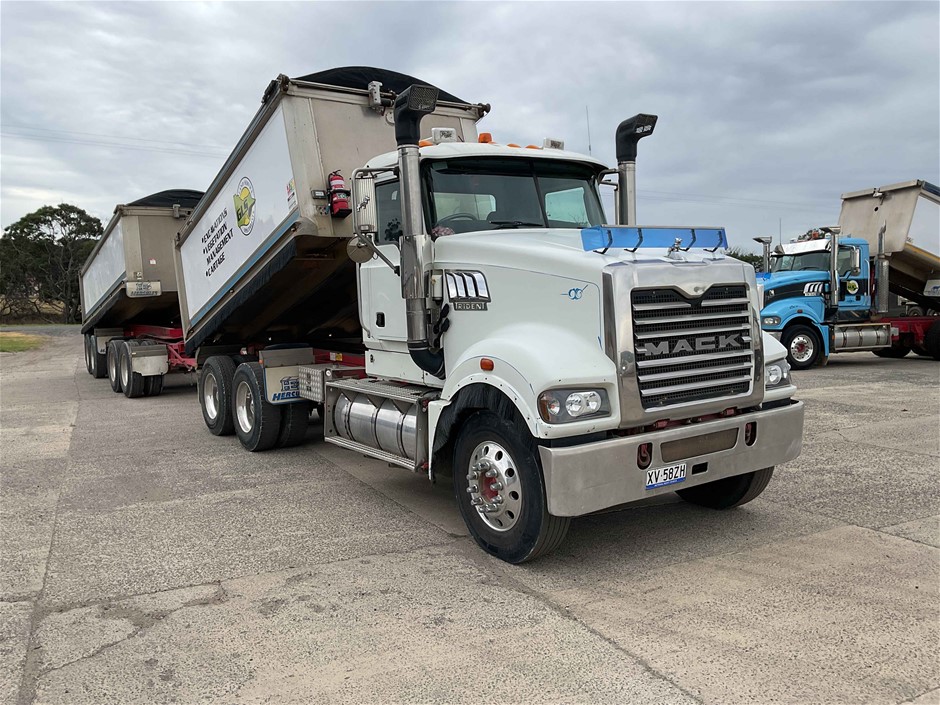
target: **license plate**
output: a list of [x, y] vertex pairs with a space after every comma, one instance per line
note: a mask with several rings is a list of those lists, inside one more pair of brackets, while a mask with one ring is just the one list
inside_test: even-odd
[[681, 482], [686, 479], [687, 471], [687, 463], [679, 463], [673, 465], [646, 471], [646, 488], [647, 490]]

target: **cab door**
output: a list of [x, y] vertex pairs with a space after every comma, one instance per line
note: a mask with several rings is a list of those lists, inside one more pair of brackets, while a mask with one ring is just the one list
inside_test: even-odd
[[[395, 343], [407, 343], [405, 304], [401, 294], [401, 282], [399, 276], [384, 262], [377, 257], [358, 265], [359, 285], [359, 308], [364, 340], [369, 348], [380, 349], [392, 349], [401, 347]], [[394, 264], [400, 264], [399, 240], [401, 236], [401, 197], [398, 180], [376, 184], [375, 189], [377, 228], [376, 244], [380, 251]]]

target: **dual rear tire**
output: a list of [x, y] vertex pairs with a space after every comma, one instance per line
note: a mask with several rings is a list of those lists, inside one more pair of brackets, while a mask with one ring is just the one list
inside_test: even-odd
[[119, 339], [113, 339], [108, 342], [107, 351], [104, 357], [106, 371], [112, 390], [116, 393], [123, 393], [128, 398], [137, 398], [145, 396], [157, 396], [162, 392], [164, 384], [164, 375], [145, 376], [133, 371], [130, 346], [127, 340]]
[[218, 436], [235, 434], [246, 449], [252, 452], [262, 451], [277, 447], [290, 447], [302, 442], [307, 432], [311, 407], [309, 402], [303, 401], [282, 405], [272, 405], [264, 396], [264, 371], [259, 362], [244, 362], [236, 366], [235, 361], [227, 356], [212, 356], [204, 363], [197, 387], [204, 420], [211, 433]]
[[107, 374], [107, 368], [106, 353], [99, 353], [97, 350], [97, 342], [96, 337], [92, 334], [84, 335], [84, 346], [86, 369], [90, 375], [98, 379], [104, 378]]

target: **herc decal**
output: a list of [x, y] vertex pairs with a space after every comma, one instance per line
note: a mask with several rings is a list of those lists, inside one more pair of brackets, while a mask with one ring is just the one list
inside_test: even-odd
[[237, 192], [234, 196], [234, 200], [236, 220], [238, 226], [242, 233], [247, 236], [251, 233], [255, 220], [255, 203], [256, 205], [255, 192], [252, 183], [249, 178], [245, 177], [240, 180], [237, 188]]

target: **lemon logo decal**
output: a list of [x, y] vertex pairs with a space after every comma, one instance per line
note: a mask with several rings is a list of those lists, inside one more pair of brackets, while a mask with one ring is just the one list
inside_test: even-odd
[[848, 294], [853, 295], [858, 293], [859, 287], [857, 281], [851, 280], [846, 281], [846, 290]]
[[236, 194], [234, 196], [235, 212], [237, 224], [242, 233], [247, 236], [251, 233], [255, 220], [255, 206], [256, 202], [254, 188], [249, 178], [244, 177], [239, 182]]

